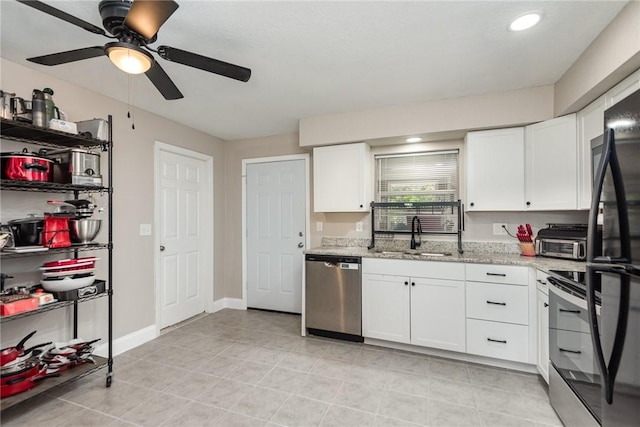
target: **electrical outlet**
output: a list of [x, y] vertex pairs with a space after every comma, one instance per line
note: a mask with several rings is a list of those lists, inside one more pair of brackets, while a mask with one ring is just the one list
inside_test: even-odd
[[318, 232], [322, 232], [323, 230], [323, 222], [319, 221], [317, 222], [316, 223], [316, 231]]
[[505, 228], [508, 227], [508, 223], [493, 223], [493, 235], [507, 235], [507, 232]]
[[358, 232], [362, 232], [363, 230], [363, 222], [359, 221], [360, 222], [356, 222], [356, 231]]

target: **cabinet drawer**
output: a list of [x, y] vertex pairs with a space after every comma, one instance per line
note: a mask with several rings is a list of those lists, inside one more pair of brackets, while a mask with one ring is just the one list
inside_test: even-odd
[[575, 371], [592, 375], [598, 374], [598, 369], [595, 363], [592, 339], [590, 334], [580, 332], [549, 329], [549, 358], [559, 369]]
[[528, 288], [526, 287], [503, 284], [479, 283], [472, 282], [467, 285], [466, 294], [467, 318], [511, 323], [524, 325], [528, 325]]
[[517, 325], [495, 322], [471, 319], [467, 319], [467, 352], [473, 354], [501, 359], [529, 363], [529, 349], [528, 345], [529, 333], [527, 326]]
[[466, 280], [471, 281], [501, 283], [505, 283], [524, 286], [528, 285], [528, 267], [498, 265], [476, 264], [466, 264]]

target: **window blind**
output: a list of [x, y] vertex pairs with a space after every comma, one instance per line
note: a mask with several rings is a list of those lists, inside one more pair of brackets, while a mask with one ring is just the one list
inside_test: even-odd
[[455, 201], [459, 199], [458, 156], [458, 150], [452, 150], [396, 155], [384, 155], [376, 156], [376, 201], [385, 203], [390, 202], [432, 202]]

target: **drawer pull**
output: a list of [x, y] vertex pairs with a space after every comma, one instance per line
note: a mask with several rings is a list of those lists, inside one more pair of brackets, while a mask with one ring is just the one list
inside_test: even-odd
[[581, 312], [580, 310], [576, 310], [564, 309], [560, 308], [559, 311], [562, 312], [569, 313], [580, 314]]
[[581, 354], [582, 353], [581, 351], [571, 350], [560, 348], [559, 347], [559, 351], [567, 353], [577, 354]]
[[507, 304], [503, 302], [496, 302], [487, 300], [486, 303], [488, 304], [497, 305], [506, 306]]
[[487, 338], [487, 341], [493, 342], [506, 344], [508, 342], [505, 340], [496, 340], [491, 338]]
[[489, 276], [493, 276], [506, 277], [506, 274], [500, 273], [491, 273], [487, 272], [486, 275]]

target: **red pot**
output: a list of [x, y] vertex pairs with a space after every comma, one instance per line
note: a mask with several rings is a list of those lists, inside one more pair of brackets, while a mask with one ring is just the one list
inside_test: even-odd
[[52, 181], [53, 160], [42, 157], [28, 152], [26, 148], [20, 153], [4, 153], [0, 154], [1, 166], [1, 175], [2, 179], [29, 181]]

